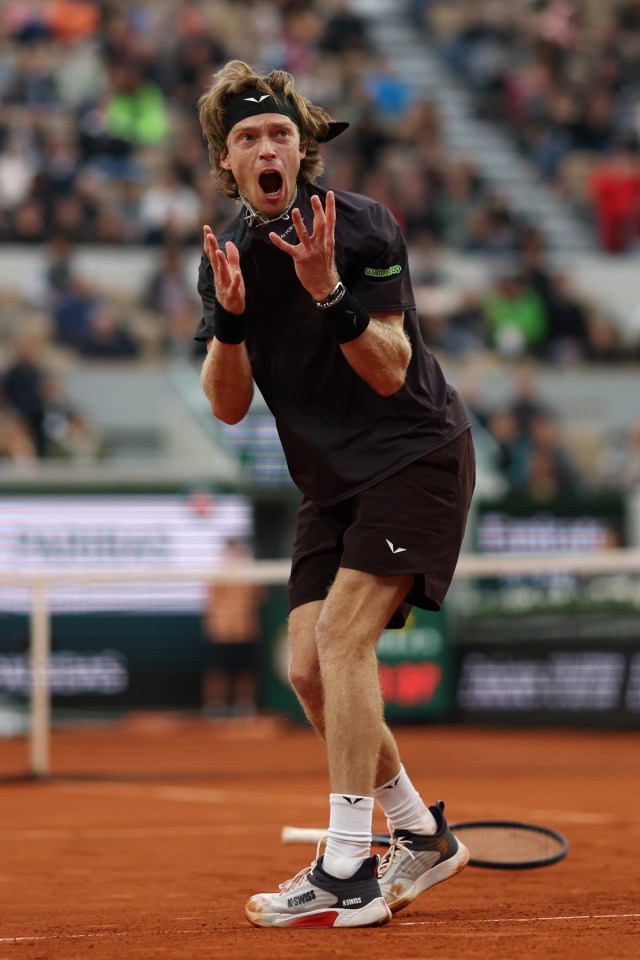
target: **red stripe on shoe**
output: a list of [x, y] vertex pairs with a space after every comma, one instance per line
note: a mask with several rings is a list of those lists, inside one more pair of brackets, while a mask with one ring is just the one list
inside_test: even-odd
[[333, 927], [335, 922], [339, 915], [337, 911], [327, 911], [327, 912], [291, 918], [287, 921], [286, 926], [291, 927]]

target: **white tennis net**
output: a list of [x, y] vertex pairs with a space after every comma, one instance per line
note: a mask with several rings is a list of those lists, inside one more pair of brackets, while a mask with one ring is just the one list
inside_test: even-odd
[[[180, 645], [184, 661], [193, 656], [194, 642], [185, 634], [179, 637], [184, 611], [158, 601], [187, 586], [193, 596], [203, 596], [208, 584], [259, 585], [284, 592], [290, 569], [289, 560], [256, 560], [225, 564], [217, 569], [127, 567], [120, 570], [65, 569], [0, 574], [0, 609], [0, 755], [5, 773], [47, 775], [52, 769], [51, 742], [57, 711], [68, 724], [70, 711], [56, 710], [66, 695], [78, 705], [71, 713], [74, 723], [91, 723], [108, 715], [106, 707], [110, 695], [118, 697], [126, 680], [123, 664], [127, 642], [152, 659], [165, 655], [157, 632], [163, 623], [173, 632], [165, 647]], [[451, 592], [463, 614], [489, 592], [492, 598], [506, 594], [522, 606], [523, 598], [591, 597], [595, 604], [616, 603], [640, 611], [640, 549], [618, 548], [584, 553], [544, 553], [521, 555], [462, 555]], [[78, 640], [67, 649], [51, 643], [57, 618], [65, 618], [67, 632]], [[136, 608], [142, 596], [155, 617], [152, 628]], [[83, 649], [105, 629], [110, 632], [89, 654]], [[202, 667], [193, 659], [190, 677]], [[121, 711], [134, 708], [124, 702]], [[171, 673], [175, 659], [165, 668]], [[98, 700], [106, 709], [95, 708]]]

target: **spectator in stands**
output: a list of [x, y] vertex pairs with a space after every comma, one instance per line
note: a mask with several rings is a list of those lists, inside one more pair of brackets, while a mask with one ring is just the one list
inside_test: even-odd
[[500, 265], [495, 274], [494, 288], [485, 299], [483, 306], [491, 342], [503, 356], [512, 358], [522, 356], [539, 354], [546, 339], [548, 328], [548, 321], [542, 300], [533, 288], [528, 286], [518, 264], [512, 262]]
[[83, 196], [79, 191], [55, 197], [50, 197], [52, 204], [49, 221], [55, 232], [62, 233], [75, 243], [87, 242], [95, 238], [94, 228], [96, 220], [97, 208], [92, 198]]
[[48, 28], [53, 36], [63, 42], [68, 43], [88, 38], [94, 35], [100, 24], [101, 20], [100, 3], [89, 0], [52, 0], [46, 7], [45, 15]]
[[369, 49], [366, 23], [364, 19], [352, 10], [346, 0], [335, 0], [332, 4], [332, 12], [327, 20], [323, 34], [319, 42], [320, 49], [328, 53], [338, 55], [361, 53]]
[[30, 279], [25, 291], [26, 295], [30, 302], [49, 311], [53, 311], [60, 299], [69, 292], [73, 276], [76, 271], [74, 247], [66, 235], [54, 233], [49, 238], [44, 248], [42, 268], [35, 277]]
[[179, 244], [171, 242], [163, 247], [157, 264], [148, 278], [142, 300], [142, 306], [150, 311], [156, 323], [159, 318], [163, 326], [160, 334], [165, 348], [170, 355], [190, 355], [193, 349], [192, 342], [192, 316], [194, 307], [193, 286], [186, 274], [182, 253], [182, 248]]
[[628, 250], [636, 245], [640, 236], [640, 163], [636, 141], [622, 140], [617, 143], [615, 149], [594, 167], [590, 188], [601, 245], [606, 252], [617, 253]]
[[19, 105], [33, 109], [45, 110], [50, 108], [58, 103], [58, 97], [53, 69], [50, 61], [51, 45], [38, 42], [33, 42], [28, 44], [22, 56], [19, 70], [15, 73], [6, 93], [7, 102], [12, 105]]
[[109, 136], [136, 145], [159, 144], [166, 138], [169, 128], [169, 122], [164, 94], [159, 86], [146, 78], [139, 62], [131, 60], [112, 60], [109, 65], [111, 86], [112, 90], [105, 107], [106, 119], [106, 131]]
[[74, 272], [71, 277], [68, 286], [60, 296], [56, 298], [52, 311], [55, 339], [59, 344], [81, 350], [89, 338], [91, 327], [91, 318], [98, 305], [99, 298], [95, 289], [89, 278], [79, 272]]
[[375, 169], [380, 165], [384, 150], [394, 142], [390, 131], [382, 124], [372, 104], [366, 104], [362, 110], [353, 130], [351, 156], [361, 170], [369, 171]]
[[56, 377], [47, 374], [44, 381], [44, 405], [43, 428], [46, 457], [73, 460], [92, 460], [105, 456], [107, 452], [104, 442], [99, 433], [86, 415], [70, 400], [65, 391], [63, 383]]
[[467, 237], [463, 244], [463, 249], [468, 253], [488, 254], [503, 257], [510, 254], [514, 254], [520, 245], [521, 231], [521, 225], [509, 210], [504, 201], [497, 197], [489, 196], [482, 206], [473, 213], [469, 221]]
[[526, 484], [528, 475], [528, 462], [530, 445], [519, 427], [518, 421], [512, 410], [505, 406], [500, 406], [490, 412], [487, 422], [487, 427], [496, 444], [493, 464], [506, 482], [507, 492], [515, 492], [522, 491]]
[[522, 231], [521, 242], [518, 252], [518, 258], [524, 279], [539, 295], [546, 306], [550, 302], [551, 294], [553, 268], [548, 258], [548, 252], [542, 234], [539, 229], [530, 225]]
[[581, 113], [573, 127], [571, 149], [579, 151], [586, 151], [595, 155], [604, 155], [613, 147], [615, 134], [614, 114], [615, 110], [615, 101], [609, 90], [597, 87], [588, 93]]
[[2, 26], [8, 35], [19, 43], [25, 45], [49, 39], [51, 35], [42, 4], [27, 3], [22, 0], [10, 0], [2, 9]]
[[409, 243], [413, 242], [417, 236], [425, 234], [436, 238], [442, 235], [442, 226], [438, 211], [437, 201], [430, 188], [428, 177], [411, 162], [404, 160], [391, 175], [393, 194], [396, 202], [404, 212], [404, 233]]
[[[45, 373], [41, 364], [41, 344], [35, 339], [26, 335], [16, 337], [14, 345], [15, 356], [5, 371], [1, 381], [2, 393], [6, 404], [14, 414], [20, 417], [28, 433], [33, 450], [38, 457], [44, 457], [46, 450], [45, 438], [43, 426], [45, 404], [44, 397], [44, 387]], [[12, 427], [11, 434], [16, 437], [16, 428]], [[5, 424], [5, 430], [11, 422], [10, 418]]]
[[448, 319], [450, 351], [457, 355], [464, 355], [479, 354], [486, 350], [488, 340], [486, 319], [482, 306], [482, 298], [475, 290], [464, 290], [455, 306], [450, 313]]
[[548, 321], [548, 330], [544, 354], [553, 363], [574, 363], [584, 360], [590, 351], [589, 336], [589, 318], [587, 309], [576, 291], [569, 275], [561, 271], [553, 272], [545, 303]]
[[38, 174], [37, 188], [40, 196], [44, 197], [48, 207], [57, 198], [67, 196], [76, 188], [78, 180], [80, 159], [75, 134], [69, 129], [61, 129], [53, 128], [46, 131], [42, 140], [40, 152], [40, 168]]
[[145, 231], [145, 238], [148, 243], [155, 244], [171, 242], [195, 242], [200, 227], [201, 205], [198, 195], [192, 188], [181, 181], [177, 170], [173, 164], [168, 164], [158, 175], [141, 196], [140, 215]]
[[43, 340], [36, 334], [23, 333], [16, 337], [14, 344], [14, 357], [0, 378], [0, 458], [22, 461], [62, 456], [92, 458], [105, 452], [101, 438], [89, 420], [67, 397], [62, 381], [51, 374], [43, 357]]
[[609, 434], [608, 441], [601, 450], [598, 460], [598, 471], [607, 487], [631, 492], [640, 490], [640, 419], [636, 418], [631, 421], [627, 427]]
[[515, 417], [518, 434], [528, 440], [531, 439], [533, 422], [538, 418], [553, 415], [549, 405], [541, 398], [538, 383], [538, 370], [531, 364], [525, 362], [516, 369], [511, 388], [512, 398], [508, 405], [509, 412]]
[[470, 224], [474, 223], [478, 224], [478, 217], [482, 218], [482, 189], [477, 172], [472, 162], [466, 159], [455, 159], [448, 165], [445, 188], [439, 195], [438, 210], [442, 225], [442, 239], [446, 244], [455, 249], [470, 248], [475, 244], [470, 235]]
[[588, 315], [588, 342], [586, 358], [593, 363], [616, 363], [631, 359], [633, 355], [632, 350], [625, 345], [615, 320], [606, 314], [602, 309], [592, 308]]
[[560, 494], [576, 494], [584, 488], [583, 479], [569, 452], [566, 443], [560, 438], [557, 420], [549, 414], [540, 414], [531, 421], [529, 431], [529, 444], [526, 467], [527, 473], [523, 490], [537, 500], [547, 500]]
[[48, 229], [42, 204], [36, 197], [29, 197], [15, 209], [7, 224], [7, 239], [16, 244], [41, 244], [47, 239]]
[[364, 74], [362, 84], [364, 92], [382, 119], [389, 121], [397, 121], [404, 116], [411, 102], [412, 93], [408, 84], [399, 77], [393, 65], [388, 59], [381, 57], [375, 57], [370, 63]]
[[28, 200], [35, 181], [38, 167], [38, 157], [32, 137], [27, 129], [16, 128], [7, 132], [0, 153], [0, 209], [11, 212], [15, 210]]
[[122, 360], [134, 359], [139, 356], [141, 346], [123, 321], [118, 315], [115, 306], [100, 299], [94, 306], [89, 317], [89, 326], [84, 339], [78, 346], [82, 355], [89, 358], [98, 359]]
[[579, 104], [572, 90], [561, 88], [554, 88], [550, 93], [547, 109], [547, 119], [532, 147], [532, 156], [543, 180], [551, 182], [555, 181], [564, 159], [575, 147], [576, 140], [575, 133], [578, 122]]

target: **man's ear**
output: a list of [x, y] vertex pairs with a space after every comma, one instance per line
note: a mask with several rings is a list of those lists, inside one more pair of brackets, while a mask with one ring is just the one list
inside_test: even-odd
[[219, 162], [220, 165], [223, 169], [228, 171], [231, 170], [231, 165], [228, 156], [227, 152], [220, 157]]

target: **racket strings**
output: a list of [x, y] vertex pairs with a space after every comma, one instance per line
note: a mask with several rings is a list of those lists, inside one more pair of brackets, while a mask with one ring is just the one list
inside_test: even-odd
[[516, 864], [546, 861], [558, 855], [562, 848], [558, 840], [554, 837], [544, 832], [515, 827], [478, 826], [458, 831], [464, 833], [464, 841], [469, 849], [472, 859], [476, 861], [500, 864]]

